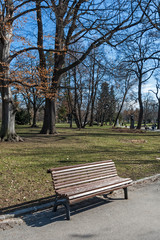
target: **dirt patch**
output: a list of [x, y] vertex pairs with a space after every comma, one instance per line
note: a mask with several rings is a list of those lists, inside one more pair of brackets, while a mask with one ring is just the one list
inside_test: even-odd
[[117, 128], [119, 127], [115, 128], [113, 126], [112, 131], [126, 133], [144, 133], [147, 131], [136, 129], [122, 128]]
[[129, 139], [128, 140], [124, 140], [120, 141], [123, 143], [127, 143], [140, 144], [147, 143], [147, 141], [143, 139]]

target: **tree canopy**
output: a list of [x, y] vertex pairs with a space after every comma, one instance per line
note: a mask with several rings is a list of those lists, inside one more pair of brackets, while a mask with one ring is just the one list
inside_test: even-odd
[[[16, 87], [19, 91], [23, 88], [33, 89], [39, 98], [44, 98], [45, 102], [45, 110], [42, 130], [41, 133], [48, 133], [52, 134], [56, 133], [55, 123], [56, 115], [56, 103], [59, 91], [62, 87], [60, 83], [68, 81], [66, 77], [71, 70], [74, 76], [74, 70], [81, 66], [88, 67], [87, 59], [92, 55], [93, 51], [97, 49], [96, 54], [100, 54], [103, 47], [103, 54], [107, 55], [111, 48], [117, 51], [117, 47], [133, 39], [138, 39], [143, 32], [149, 32], [151, 36], [156, 35], [159, 28], [159, 1], [151, 1], [135, 0], [131, 1], [121, 0], [87, 0], [67, 0], [63, 1], [59, 0], [29, 0], [2, 0], [0, 4], [0, 89], [2, 101], [2, 111], [1, 140], [8, 139], [18, 141], [20, 140], [15, 131], [15, 114], [17, 110], [16, 105], [12, 96], [12, 90]], [[92, 117], [97, 92], [90, 89], [91, 93], [91, 97], [87, 107]], [[159, 48], [154, 53], [150, 53], [146, 58], [159, 58]], [[93, 81], [93, 74], [88, 85], [97, 87], [98, 82]], [[105, 62], [102, 58], [101, 63], [101, 69], [106, 69]], [[32, 63], [32, 68], [27, 65], [30, 60]], [[79, 86], [75, 84], [76, 92]], [[142, 56], [144, 62], [146, 57]], [[95, 71], [94, 66], [91, 70]], [[87, 86], [87, 77], [85, 83]], [[88, 118], [89, 114], [84, 118]], [[140, 61], [141, 59], [135, 60]]]

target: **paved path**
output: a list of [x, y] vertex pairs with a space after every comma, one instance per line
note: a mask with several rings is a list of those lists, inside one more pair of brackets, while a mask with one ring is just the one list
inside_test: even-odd
[[65, 216], [60, 209], [57, 215], [53, 214], [50, 209], [37, 213], [31, 214], [23, 217], [24, 223], [21, 225], [17, 225], [10, 229], [6, 230], [0, 230], [0, 240], [73, 240], [83, 239], [100, 240], [156, 240], [160, 239], [160, 179], [158, 181], [134, 187], [129, 188], [129, 200], [122, 199], [123, 195], [123, 192], [116, 195], [114, 199], [106, 200], [99, 198], [95, 198], [78, 205], [73, 206], [71, 210], [71, 221], [64, 220]]

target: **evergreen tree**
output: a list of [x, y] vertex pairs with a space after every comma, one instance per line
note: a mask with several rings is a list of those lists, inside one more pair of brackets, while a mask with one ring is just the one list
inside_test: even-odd
[[102, 127], [105, 121], [106, 125], [109, 120], [110, 124], [113, 120], [116, 106], [115, 99], [114, 88], [113, 86], [109, 87], [109, 84], [107, 82], [103, 82], [105, 83], [102, 83], [101, 90], [98, 102], [97, 109], [97, 122], [101, 124]]

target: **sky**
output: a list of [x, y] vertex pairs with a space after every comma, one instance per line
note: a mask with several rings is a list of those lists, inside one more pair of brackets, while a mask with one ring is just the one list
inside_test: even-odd
[[[25, 42], [25, 39], [24, 41], [18, 40], [15, 41], [15, 44], [13, 41], [12, 48], [12, 49], [17, 48], [15, 49], [20, 48], [23, 46], [27, 46], [28, 44], [29, 43], [32, 45], [36, 45], [36, 40], [37, 42], [36, 36], [37, 30], [36, 17], [36, 13], [30, 13], [28, 18], [27, 16], [26, 20], [25, 17], [22, 17], [15, 26], [15, 32], [17, 32], [19, 36], [23, 35], [23, 36], [27, 37], [27, 39], [28, 43]], [[53, 23], [50, 19], [46, 11], [46, 13], [43, 18], [44, 22], [44, 28], [45, 36], [49, 35], [49, 33], [54, 36], [55, 31], [55, 27]], [[152, 79], [147, 82], [143, 87], [143, 94], [149, 93], [147, 92], [150, 90], [156, 91], [155, 90], [155, 81], [153, 77], [152, 78]], [[49, 37], [47, 38], [46, 36], [45, 46], [49, 48], [54, 46], [54, 39]], [[115, 57], [112, 51], [109, 58], [113, 61], [115, 60]]]

